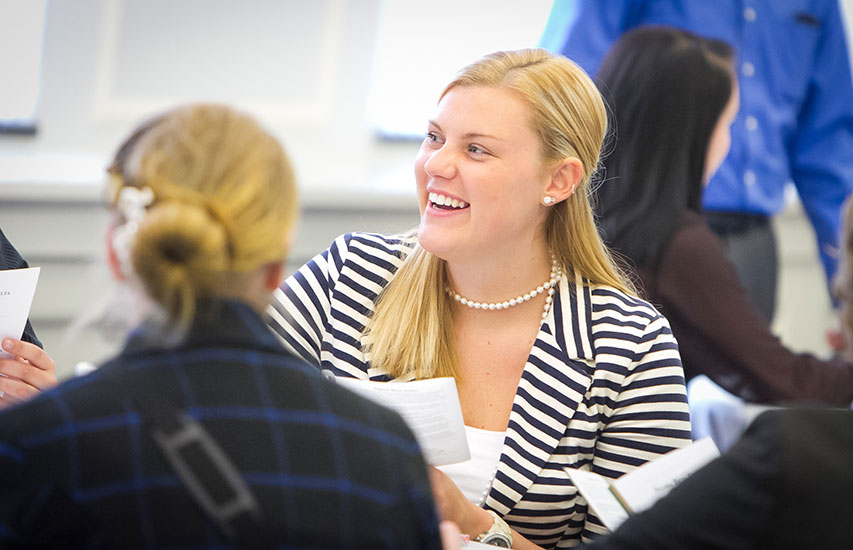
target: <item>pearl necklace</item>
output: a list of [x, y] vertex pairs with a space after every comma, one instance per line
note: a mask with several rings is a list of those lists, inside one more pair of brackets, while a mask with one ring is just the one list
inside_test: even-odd
[[562, 276], [562, 270], [559, 266], [556, 258], [552, 255], [552, 265], [549, 280], [529, 292], [506, 301], [489, 303], [485, 302], [478, 302], [464, 297], [454, 291], [447, 285], [446, 291], [450, 297], [454, 298], [458, 302], [470, 308], [486, 310], [499, 310], [509, 308], [530, 300], [540, 294], [547, 291], [547, 295], [542, 320], [546, 319], [552, 303], [556, 285]]
[[479, 499], [477, 503], [477, 506], [482, 508], [490, 492], [496, 476], [500, 463], [500, 459], [498, 459], [491, 476], [485, 489], [481, 494]]

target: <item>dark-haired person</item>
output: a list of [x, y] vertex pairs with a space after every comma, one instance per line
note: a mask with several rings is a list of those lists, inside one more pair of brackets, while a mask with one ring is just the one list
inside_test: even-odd
[[[48, 356], [28, 319], [21, 339], [7, 338], [2, 339], [2, 349], [13, 356], [13, 358], [0, 357], [0, 405], [1, 409], [17, 403], [57, 384], [54, 361]], [[20, 269], [29, 267], [27, 263], [0, 229], [0, 270]]]
[[399, 415], [341, 388], [284, 350], [261, 317], [282, 277], [284, 261], [297, 212], [296, 187], [289, 160], [277, 141], [250, 117], [219, 105], [188, 105], [163, 114], [138, 129], [121, 146], [110, 169], [110, 209], [112, 216], [108, 252], [113, 272], [129, 292], [139, 293], [150, 309], [144, 322], [132, 333], [120, 355], [88, 376], [74, 379], [0, 415], [0, 548], [383, 548], [440, 549], [440, 539], [428, 475], [415, 438]]
[[733, 66], [740, 79], [741, 109], [732, 127], [732, 151], [710, 181], [702, 201], [711, 228], [725, 242], [725, 250], [749, 296], [768, 322], [773, 320], [777, 290], [777, 250], [771, 217], [784, 209], [786, 187], [793, 183], [815, 232], [819, 257], [828, 282], [836, 271], [841, 204], [853, 189], [853, 85], [843, 14], [839, 0], [570, 0], [556, 0], [542, 41], [577, 62], [591, 74], [596, 74], [607, 51], [623, 33], [645, 25], [671, 26], [728, 43], [737, 51]]
[[[853, 508], [849, 503], [853, 487], [850, 465], [853, 461], [853, 411], [837, 409], [816, 409], [804, 407], [774, 410], [758, 416], [735, 445], [723, 455], [684, 481], [650, 509], [630, 517], [613, 534], [598, 539], [584, 550], [716, 550], [725, 548], [783, 550], [850, 548]], [[848, 200], [842, 237], [843, 253], [833, 286], [842, 306], [841, 328], [847, 339], [846, 355], [853, 356], [853, 307], [853, 201]]]
[[730, 47], [721, 42], [703, 39], [687, 32], [665, 27], [645, 27], [630, 32], [621, 38], [604, 60], [597, 79], [612, 108], [613, 148], [604, 160], [606, 178], [597, 191], [597, 211], [606, 242], [636, 266], [645, 294], [669, 319], [680, 347], [687, 379], [703, 373], [730, 392], [746, 400], [758, 402], [813, 400], [846, 407], [853, 399], [853, 370], [849, 363], [821, 361], [811, 355], [792, 353], [772, 334], [765, 319], [749, 301], [723, 249], [700, 212], [703, 188], [729, 149], [729, 127], [737, 110], [738, 90]]
[[[725, 548], [783, 550], [850, 548], [853, 508], [848, 504], [853, 487], [850, 465], [853, 461], [853, 411], [801, 407], [765, 412], [752, 423], [738, 442], [723, 455], [692, 475], [649, 509], [630, 517], [613, 534], [598, 539], [584, 550], [716, 550]], [[842, 306], [842, 329], [848, 340], [847, 353], [852, 356], [853, 318], [850, 314], [853, 300], [853, 202], [848, 200], [842, 238], [843, 252], [834, 286]]]

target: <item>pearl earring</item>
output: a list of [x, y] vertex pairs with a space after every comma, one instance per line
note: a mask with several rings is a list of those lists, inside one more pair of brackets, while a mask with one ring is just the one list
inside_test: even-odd
[[555, 200], [553, 197], [549, 196], [545, 196], [543, 200], [543, 203], [547, 206], [552, 204], [556, 201]]

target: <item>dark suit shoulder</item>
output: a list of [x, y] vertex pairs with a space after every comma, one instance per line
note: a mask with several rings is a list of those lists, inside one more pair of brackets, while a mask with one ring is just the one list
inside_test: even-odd
[[[853, 411], [840, 409], [791, 408], [771, 411], [759, 416], [743, 439], [764, 438], [780, 466], [780, 472], [774, 483], [777, 493], [775, 513], [764, 540], [766, 548], [848, 548], [850, 543], [850, 526], [853, 522], [853, 509], [848, 502], [853, 490], [853, 477], [850, 473], [850, 466], [853, 461]], [[791, 529], [790, 525], [803, 525], [803, 529]]]
[[[791, 408], [765, 412], [757, 418], [750, 429], [774, 434], [778, 441], [777, 452], [784, 454], [790, 492], [795, 495], [801, 491], [809, 491], [808, 499], [815, 498], [825, 501], [832, 495], [845, 499], [853, 490], [853, 477], [849, 473], [853, 458], [853, 411], [842, 409], [812, 408]], [[853, 516], [853, 510], [848, 515]]]
[[27, 263], [0, 229], [0, 270], [24, 268], [28, 267]]

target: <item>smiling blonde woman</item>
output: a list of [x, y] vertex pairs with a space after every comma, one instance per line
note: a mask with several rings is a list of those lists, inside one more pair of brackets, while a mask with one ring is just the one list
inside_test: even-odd
[[605, 528], [588, 510], [563, 468], [589, 469], [613, 478], [690, 441], [690, 426], [681, 361], [667, 321], [651, 306], [637, 297], [599, 238], [588, 198], [607, 124], [603, 101], [589, 77], [571, 61], [535, 49], [491, 54], [462, 70], [443, 92], [414, 164], [421, 221], [416, 233], [394, 236], [356, 233], [344, 235], [288, 279], [274, 299], [270, 323], [290, 349], [333, 375], [381, 381], [453, 376], [456, 380], [473, 458], [467, 462], [433, 471], [434, 491], [441, 513], [474, 538], [519, 549], [571, 547]]

